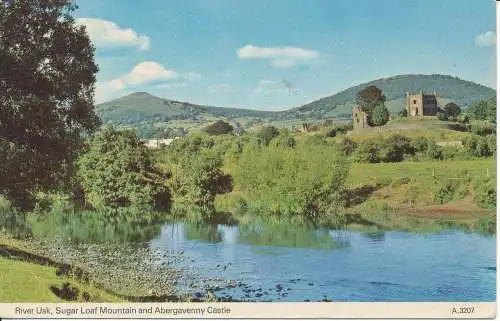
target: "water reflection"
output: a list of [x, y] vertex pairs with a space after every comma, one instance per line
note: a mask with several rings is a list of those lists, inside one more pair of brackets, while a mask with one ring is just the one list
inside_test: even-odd
[[121, 220], [117, 220], [112, 217], [108, 217], [96, 212], [81, 212], [77, 213], [71, 212], [63, 215], [47, 214], [14, 214], [0, 213], [0, 230], [4, 231], [16, 237], [22, 238], [31, 236], [46, 239], [64, 238], [76, 243], [144, 243], [156, 237], [160, 234], [164, 222], [154, 217], [145, 216], [144, 218], [138, 219], [125, 218]]
[[167, 243], [173, 248], [177, 248], [179, 244], [188, 241], [199, 241], [212, 244], [223, 243], [227, 245], [243, 244], [259, 246], [267, 246], [293, 248], [338, 249], [349, 247], [349, 233], [345, 231], [343, 232], [332, 232], [328, 230], [317, 230], [303, 226], [279, 225], [241, 225], [237, 226], [219, 225], [206, 225], [183, 223], [177, 223], [173, 224], [168, 224], [162, 229], [161, 238], [162, 242]]

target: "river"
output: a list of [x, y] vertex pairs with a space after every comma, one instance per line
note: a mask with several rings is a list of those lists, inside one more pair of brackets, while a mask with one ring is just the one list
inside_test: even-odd
[[179, 286], [182, 290], [197, 291], [188, 284], [193, 283], [198, 287], [212, 277], [221, 277], [233, 281], [233, 286], [215, 291], [216, 295], [239, 300], [260, 301], [316, 301], [321, 300], [370, 302], [377, 301], [403, 302], [432, 301], [496, 301], [496, 237], [458, 231], [448, 231], [422, 234], [392, 231], [369, 233], [349, 231], [318, 230], [265, 227], [225, 226], [203, 226], [187, 224], [166, 224], [161, 230], [160, 234], [149, 242], [150, 247], [158, 250], [183, 252], [187, 259], [182, 267], [197, 281], [188, 280]]
[[[209, 288], [219, 299], [251, 301], [286, 301], [290, 302], [326, 300], [364, 302], [384, 301], [393, 302], [428, 302], [451, 301], [475, 302], [496, 300], [496, 236], [453, 230], [424, 233], [393, 231], [365, 231], [314, 229], [303, 226], [283, 225], [201, 225], [185, 223], [129, 224], [122, 223], [115, 225], [97, 216], [81, 215], [63, 219], [57, 216], [53, 219], [31, 220], [31, 224], [19, 224], [19, 220], [5, 217], [0, 222], [0, 228], [19, 235], [27, 233], [47, 239], [62, 235], [83, 244], [117, 244], [128, 249], [138, 245], [142, 248], [148, 248], [155, 257], [147, 261], [180, 271], [182, 276], [175, 285], [180, 293], [205, 293]], [[140, 255], [134, 259], [141, 261]], [[161, 287], [160, 283], [151, 284]]]

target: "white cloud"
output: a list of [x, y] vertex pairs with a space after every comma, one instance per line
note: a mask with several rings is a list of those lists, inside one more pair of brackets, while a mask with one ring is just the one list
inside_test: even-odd
[[102, 102], [123, 95], [126, 90], [134, 86], [148, 85], [156, 83], [155, 88], [166, 89], [185, 87], [192, 83], [203, 79], [203, 75], [193, 72], [189, 72], [184, 74], [180, 74], [177, 72], [166, 68], [160, 63], [153, 61], [145, 61], [137, 64], [133, 67], [131, 71], [118, 78], [107, 81], [99, 82], [96, 85], [96, 102]]
[[319, 55], [317, 51], [294, 47], [260, 47], [252, 45], [246, 45], [237, 51], [238, 57], [241, 59], [270, 59], [271, 66], [279, 68], [287, 68], [292, 67], [300, 63], [308, 62], [316, 59]]
[[189, 86], [187, 82], [176, 82], [174, 83], [164, 83], [156, 85], [155, 87], [161, 89], [166, 89], [181, 88]]
[[138, 47], [142, 50], [149, 50], [150, 46], [150, 38], [146, 35], [140, 35], [134, 30], [130, 28], [122, 28], [113, 22], [97, 18], [77, 18], [76, 21], [77, 24], [85, 26], [89, 36], [96, 46], [105, 48], [110, 47]]
[[475, 38], [475, 42], [477, 46], [482, 47], [492, 46], [496, 44], [496, 36], [495, 32], [491, 31], [487, 31], [487, 32], [480, 34], [478, 34]]
[[143, 84], [149, 83], [157, 81], [174, 79], [178, 77], [178, 75], [175, 71], [167, 70], [164, 66], [157, 62], [153, 61], [145, 61], [140, 63], [139, 63], [133, 68], [131, 72], [126, 75], [122, 78], [126, 83], [134, 85]]

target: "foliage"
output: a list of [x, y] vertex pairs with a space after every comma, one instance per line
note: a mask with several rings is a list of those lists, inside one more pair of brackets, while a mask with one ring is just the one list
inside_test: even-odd
[[86, 200], [96, 209], [131, 207], [143, 210], [148, 210], [154, 207], [163, 208], [168, 206], [169, 202], [168, 191], [164, 183], [165, 175], [154, 167], [152, 156], [133, 131], [127, 130], [119, 131], [107, 126], [92, 136], [88, 144], [88, 151], [78, 159], [78, 179], [84, 191]]
[[219, 135], [231, 133], [233, 130], [233, 126], [226, 122], [221, 120], [218, 121], [204, 128], [203, 131], [210, 135]]
[[478, 180], [475, 186], [475, 195], [474, 200], [480, 207], [495, 209], [496, 207], [497, 192], [496, 189], [496, 178], [488, 178], [486, 179]]
[[356, 104], [361, 110], [365, 112], [369, 115], [372, 115], [374, 108], [384, 102], [385, 102], [385, 97], [380, 89], [375, 86], [369, 86], [357, 92], [356, 99]]
[[487, 138], [479, 136], [466, 136], [462, 141], [464, 148], [469, 155], [477, 157], [487, 157], [495, 154], [496, 148], [496, 139], [492, 138]]
[[413, 149], [417, 152], [421, 152], [426, 151], [428, 150], [429, 140], [429, 139], [423, 136], [420, 136], [413, 139], [412, 144]]
[[270, 146], [272, 146], [276, 148], [292, 148], [296, 146], [296, 141], [289, 131], [285, 129], [281, 130], [279, 135], [271, 140]]
[[442, 121], [447, 121], [448, 119], [445, 113], [443, 112], [439, 112], [436, 114], [437, 118], [438, 119]]
[[260, 146], [268, 146], [272, 139], [278, 136], [279, 134], [279, 130], [275, 127], [271, 126], [267, 126], [263, 128], [257, 133], [257, 140]]
[[260, 149], [246, 148], [241, 156], [237, 169], [233, 173], [235, 189], [245, 191], [247, 211], [264, 216], [292, 217], [302, 216], [308, 220], [320, 224], [341, 224], [345, 218], [342, 210], [345, 205], [345, 190], [344, 183], [350, 167], [346, 162], [336, 151], [334, 147], [329, 147], [310, 145], [302, 145], [294, 149], [277, 149], [269, 147]]
[[378, 103], [373, 110], [373, 113], [371, 119], [372, 124], [376, 126], [382, 126], [386, 124], [389, 120], [389, 112], [383, 103]]
[[470, 131], [475, 134], [477, 135], [484, 136], [491, 135], [494, 131], [493, 125], [487, 120], [471, 120], [470, 123]]
[[434, 141], [429, 141], [427, 151], [427, 156], [429, 159], [438, 160], [443, 160], [443, 148], [435, 143]]
[[443, 110], [445, 118], [449, 120], [454, 120], [458, 117], [461, 112], [461, 108], [455, 103], [453, 102], [448, 102], [450, 103], [446, 104]]
[[353, 140], [349, 138], [344, 136], [341, 141], [340, 144], [340, 148], [342, 155], [347, 156], [353, 154], [357, 147], [357, 144]]
[[[221, 159], [214, 154], [208, 152], [197, 154], [186, 154], [180, 159], [179, 163], [173, 165], [171, 186], [173, 193], [175, 209], [183, 212], [195, 221], [214, 219], [216, 213], [214, 205], [215, 196], [223, 186], [232, 184], [228, 177], [223, 175], [221, 168]], [[229, 181], [223, 184], [224, 179]]]
[[493, 97], [487, 100], [482, 100], [474, 102], [467, 110], [467, 114], [471, 120], [484, 120], [496, 123], [496, 97]]
[[53, 190], [68, 182], [73, 172], [72, 163], [81, 145], [83, 135], [90, 133], [98, 126], [99, 121], [93, 110], [93, 98], [95, 78], [98, 69], [94, 61], [94, 49], [83, 27], [77, 27], [71, 14], [76, 8], [70, 0], [47, 1], [17, 0], [4, 2], [0, 6], [0, 117], [1, 121], [0, 132], [0, 192], [8, 196], [17, 203], [21, 203], [29, 198], [29, 193], [38, 190]]

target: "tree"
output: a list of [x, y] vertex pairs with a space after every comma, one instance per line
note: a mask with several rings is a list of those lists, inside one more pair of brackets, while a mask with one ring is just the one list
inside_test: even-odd
[[385, 106], [384, 103], [380, 102], [373, 110], [373, 113], [371, 119], [372, 124], [376, 126], [382, 126], [386, 124], [389, 120], [389, 112]]
[[472, 104], [469, 107], [466, 112], [471, 120], [487, 120], [491, 122], [496, 122], [496, 98], [494, 97], [486, 101], [479, 101]]
[[381, 103], [384, 103], [386, 99], [381, 90], [375, 86], [370, 86], [363, 89], [357, 93], [356, 98], [356, 103], [359, 108], [363, 111], [371, 115], [374, 108]]
[[457, 118], [460, 114], [461, 113], [461, 109], [456, 103], [452, 102], [446, 104], [443, 111], [445, 116], [448, 120], [453, 120]]
[[99, 124], [99, 120], [94, 111], [93, 102], [95, 75], [98, 69], [94, 61], [94, 50], [84, 28], [76, 25], [71, 14], [76, 8], [69, 0], [46, 1], [42, 0], [12, 0], [0, 2], [0, 165], [0, 192], [19, 204], [28, 199], [30, 194], [36, 190], [50, 191], [62, 187], [62, 182], [67, 183], [73, 171], [73, 161], [82, 145], [82, 136], [91, 133]]
[[163, 209], [168, 208], [170, 201], [168, 191], [164, 182], [167, 176], [154, 167], [151, 153], [143, 144], [133, 130], [117, 130], [108, 126], [92, 136], [88, 143], [87, 151], [78, 159], [78, 167], [77, 178], [82, 187], [87, 202], [97, 209], [112, 209], [129, 207], [141, 210], [150, 210], [156, 207]]
[[231, 133], [233, 130], [233, 126], [226, 122], [221, 120], [218, 121], [204, 128], [203, 131], [210, 135], [221, 135]]
[[407, 117], [408, 115], [407, 109], [405, 108], [403, 108], [398, 114], [399, 117]]
[[262, 146], [268, 146], [271, 140], [279, 135], [279, 131], [276, 127], [270, 126], [266, 126], [259, 131], [257, 135], [257, 139], [258, 143]]

